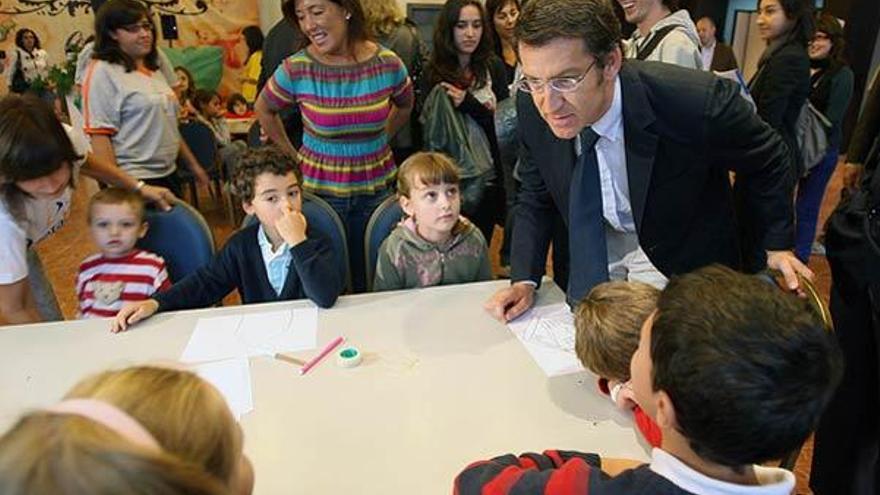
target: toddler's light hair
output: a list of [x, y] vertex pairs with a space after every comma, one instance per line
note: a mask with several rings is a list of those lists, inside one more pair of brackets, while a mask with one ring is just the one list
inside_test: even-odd
[[94, 207], [99, 204], [104, 205], [116, 205], [125, 204], [130, 206], [135, 214], [136, 218], [142, 223], [145, 217], [145, 204], [143, 199], [139, 193], [121, 188], [115, 187], [109, 187], [100, 190], [91, 197], [88, 206], [88, 214], [87, 219], [90, 224], [93, 219], [93, 215]]
[[638, 282], [612, 281], [596, 285], [578, 305], [575, 312], [576, 342], [575, 348], [577, 356], [585, 367], [601, 377], [622, 382], [630, 380], [630, 361], [638, 346], [642, 325], [655, 309], [661, 291], [650, 285]]

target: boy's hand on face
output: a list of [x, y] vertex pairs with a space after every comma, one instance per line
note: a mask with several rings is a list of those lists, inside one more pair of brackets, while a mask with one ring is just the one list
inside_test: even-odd
[[111, 333], [118, 333], [127, 330], [129, 326], [134, 324], [151, 316], [158, 310], [159, 305], [157, 301], [153, 299], [147, 299], [147, 300], [130, 303], [123, 306], [111, 322]]
[[301, 212], [288, 208], [276, 222], [275, 227], [281, 237], [289, 246], [293, 247], [306, 240], [307, 220]]

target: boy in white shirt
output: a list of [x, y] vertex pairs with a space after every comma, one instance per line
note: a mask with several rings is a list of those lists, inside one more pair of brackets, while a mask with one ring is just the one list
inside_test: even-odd
[[789, 495], [795, 487], [795, 476], [787, 470], [760, 466], [767, 461], [779, 459], [803, 443], [815, 427], [842, 374], [842, 356], [833, 338], [806, 302], [759, 279], [715, 265], [673, 279], [661, 294], [654, 314], [642, 325], [639, 346], [631, 361], [631, 381], [636, 403], [655, 420], [662, 432], [662, 446], [653, 450], [651, 463], [622, 471], [626, 463], [592, 454], [551, 450], [541, 454], [508, 455], [472, 464], [455, 480], [456, 495], [480, 494], [488, 486], [497, 487], [496, 495], [559, 493], [595, 494], [710, 495]]

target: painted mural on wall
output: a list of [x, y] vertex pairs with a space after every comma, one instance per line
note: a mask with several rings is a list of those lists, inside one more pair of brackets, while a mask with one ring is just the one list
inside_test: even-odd
[[[247, 47], [241, 33], [242, 29], [250, 25], [259, 25], [259, 0], [142, 0], [154, 14], [153, 20], [157, 26], [159, 46], [164, 49], [170, 48], [172, 61], [186, 63], [189, 59], [202, 66], [213, 65], [211, 72], [217, 76], [205, 80], [204, 86], [215, 86], [222, 95], [240, 91], [239, 77], [247, 56]], [[90, 0], [0, 0], [0, 50], [13, 51], [16, 30], [26, 27], [36, 32], [44, 49], [48, 52], [50, 64], [62, 64], [65, 59], [65, 48], [80, 43], [92, 34], [94, 18]], [[180, 39], [169, 42], [162, 37], [159, 18], [162, 14], [175, 16]]]

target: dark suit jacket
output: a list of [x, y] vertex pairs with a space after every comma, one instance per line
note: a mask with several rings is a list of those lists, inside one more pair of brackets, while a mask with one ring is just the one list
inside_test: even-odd
[[[761, 221], [762, 249], [778, 250], [791, 248], [793, 241], [792, 189], [788, 180], [788, 153], [778, 134], [754, 113], [741, 96], [737, 85], [706, 72], [690, 70], [668, 64], [626, 60], [620, 72], [627, 171], [630, 199], [639, 241], [652, 263], [667, 276], [686, 272], [716, 262], [736, 268], [740, 266], [728, 170], [736, 171], [739, 177], [749, 177], [748, 206]], [[555, 208], [568, 223], [569, 186], [575, 161], [574, 140], [559, 140], [541, 117], [529, 94], [518, 94], [519, 131], [522, 148], [520, 171], [522, 186], [517, 199], [512, 250], [512, 280], [539, 280], [543, 274]], [[572, 263], [589, 262], [572, 256]]]
[[710, 70], [715, 71], [722, 72], [737, 69], [738, 65], [732, 49], [729, 45], [717, 41], [715, 47]]

